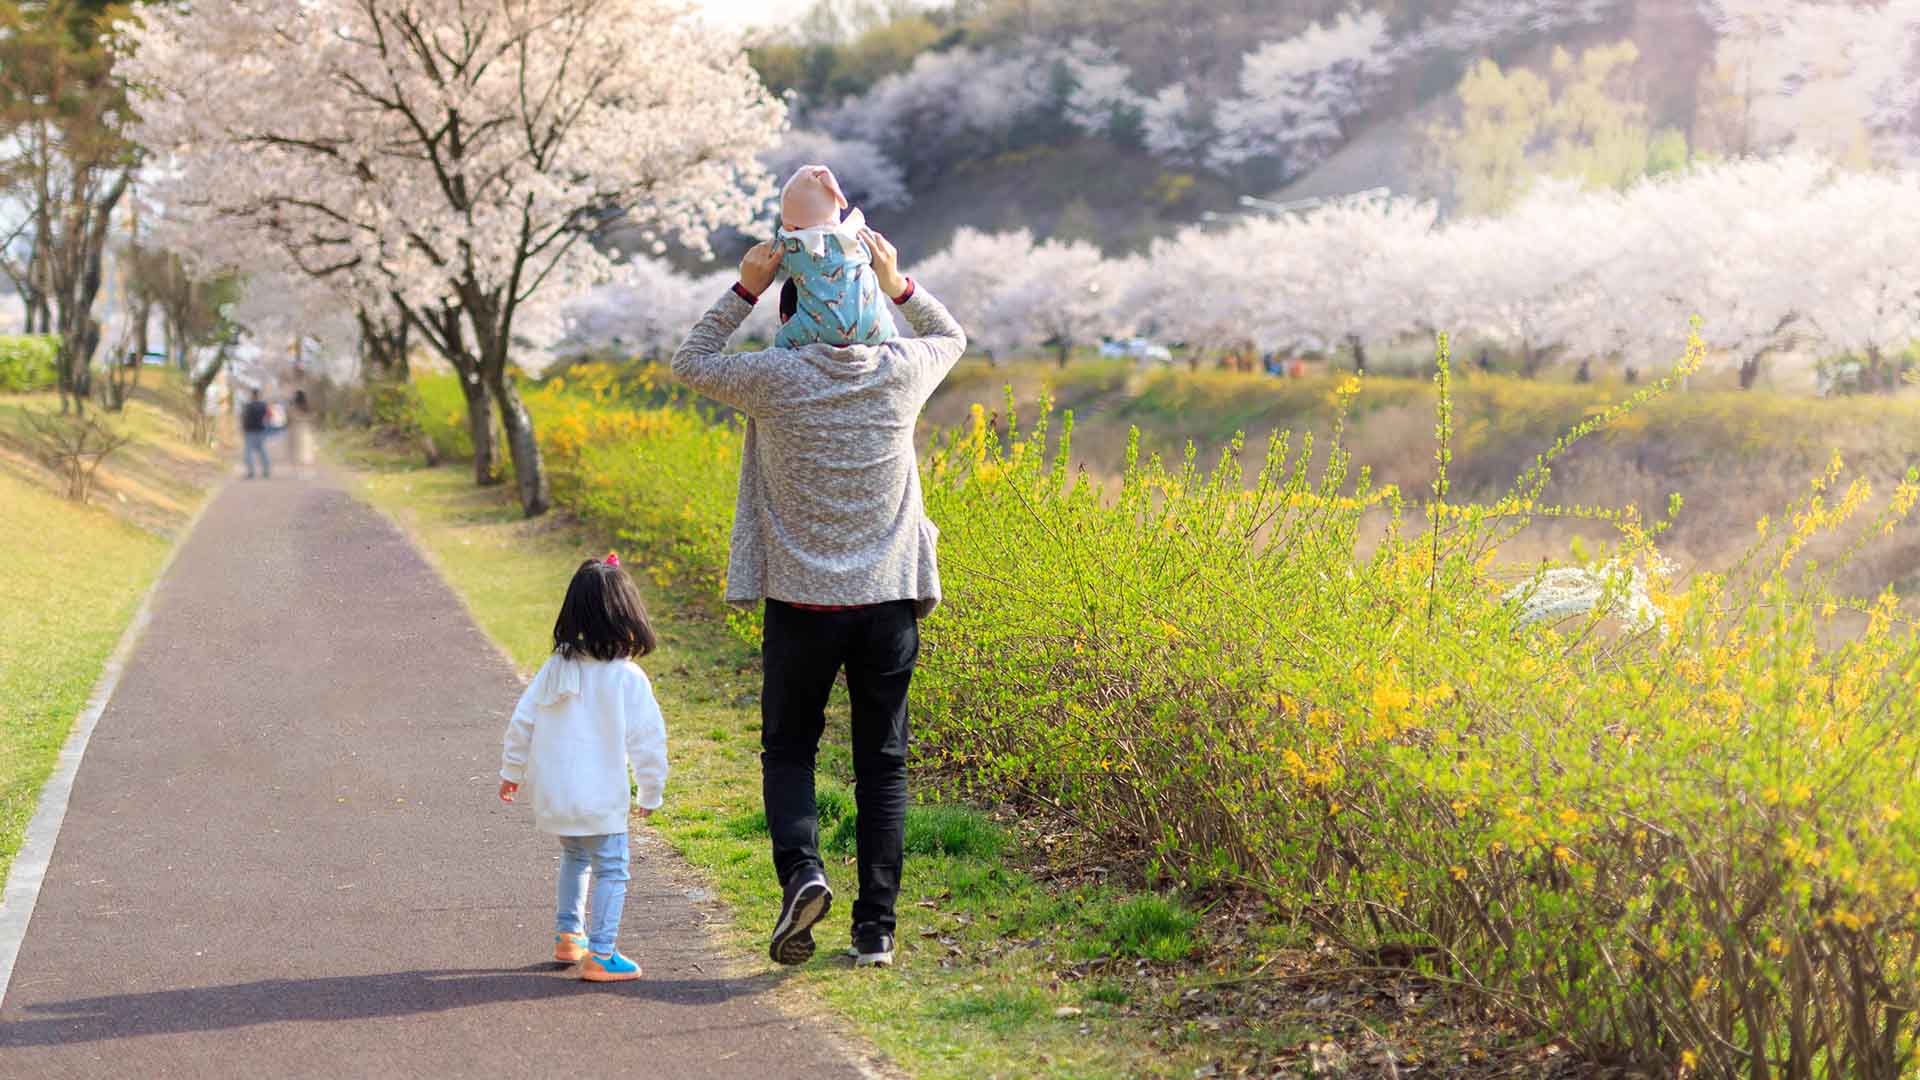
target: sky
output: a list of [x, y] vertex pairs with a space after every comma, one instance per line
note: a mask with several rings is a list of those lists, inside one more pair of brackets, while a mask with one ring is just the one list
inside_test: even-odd
[[789, 13], [797, 9], [804, 10], [805, 5], [794, 0], [695, 0], [696, 6], [702, 9], [710, 19], [721, 25], [737, 28], [770, 24], [784, 13]]

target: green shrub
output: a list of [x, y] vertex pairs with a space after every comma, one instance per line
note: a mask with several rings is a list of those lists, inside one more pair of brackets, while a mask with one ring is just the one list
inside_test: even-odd
[[[1836, 463], [1727, 570], [1668, 581], [1655, 542], [1663, 525], [1634, 512], [1551, 506], [1541, 497], [1555, 464], [1582, 437], [1657, 437], [1667, 424], [1725, 423], [1760, 445], [1803, 439], [1772, 413], [1752, 419], [1720, 396], [1679, 395], [1647, 409], [1669, 380], [1614, 408], [1595, 409], [1590, 388], [1478, 386], [1488, 406], [1569, 421], [1574, 430], [1486, 504], [1454, 502], [1449, 468], [1456, 438], [1445, 359], [1434, 388], [1438, 462], [1418, 515], [1350, 462], [1337, 418], [1327, 440], [1273, 438], [1245, 477], [1237, 444], [1210, 467], [1131, 454], [1117, 489], [1103, 490], [1069, 467], [1071, 415], [1055, 438], [1046, 419], [997, 439], [983, 416], [940, 446], [923, 470], [929, 513], [941, 526], [945, 604], [928, 620], [915, 704], [921, 757], [991, 800], [1033, 795], [1066, 807], [1091, 833], [1159, 880], [1251, 888], [1366, 963], [1403, 963], [1470, 988], [1577, 1049], [1659, 1074], [1896, 1077], [1914, 1066], [1920, 963], [1920, 632], [1897, 616], [1895, 599], [1836, 596], [1834, 578], [1853, 551], [1897, 528], [1920, 498], [1920, 476], [1876, 495]], [[682, 405], [634, 407], [610, 378], [587, 369], [533, 393], [561, 504], [621, 532], [656, 578], [722, 585], [740, 432]], [[1549, 616], [1553, 578], [1501, 566], [1503, 544], [1544, 514], [1611, 525], [1617, 539], [1574, 575], [1594, 584], [1584, 603]], [[1192, 950], [1192, 916], [1149, 896], [1100, 909], [1112, 950], [1171, 959]], [[908, 819], [914, 850], [991, 860], [1006, 838], [973, 812], [916, 806]], [[1320, 388], [1338, 419], [1358, 389], [1351, 380]], [[850, 849], [854, 816], [842, 808], [827, 842]], [[1070, 912], [1036, 903], [1028, 930]], [[953, 1003], [1015, 1016], [1018, 1001]]]
[[909, 807], [905, 825], [905, 849], [909, 854], [928, 855], [946, 855], [965, 858], [992, 859], [1000, 857], [1009, 845], [1006, 834], [981, 812], [966, 807], [947, 805], [930, 805]]
[[[1418, 529], [1405, 525], [1399, 492], [1374, 490], [1341, 449], [1272, 441], [1250, 486], [1233, 448], [1211, 469], [1130, 457], [1118, 492], [1102, 491], [1067, 467], [1069, 430], [1055, 445], [1042, 424], [1001, 444], [981, 418], [929, 460], [928, 511], [941, 525], [946, 601], [929, 621], [918, 712], [922, 751], [995, 797], [1010, 789], [1039, 792], [1170, 878], [1256, 887], [1362, 957], [1396, 957], [1474, 987], [1587, 1052], [1714, 1074], [1898, 1076], [1913, 1060], [1920, 940], [1920, 780], [1920, 637], [1894, 617], [1892, 595], [1864, 605], [1831, 595], [1833, 566], [1809, 566], [1808, 545], [1860, 522], [1860, 540], [1890, 531], [1920, 494], [1912, 476], [1873, 515], [1865, 486], [1833, 470], [1731, 571], [1664, 588], [1650, 525], [1634, 514], [1547, 507], [1539, 498], [1554, 461], [1579, 438], [1636, 421], [1635, 403], [1588, 417], [1491, 507], [1449, 503], [1450, 395], [1444, 366], [1438, 400], [1441, 464]], [[1537, 584], [1498, 569], [1499, 547], [1535, 514], [1592, 516], [1618, 529], [1598, 604], [1557, 621], [1524, 617]]]
[[1199, 921], [1196, 915], [1168, 899], [1154, 894], [1143, 894], [1096, 905], [1083, 913], [1083, 917], [1098, 929], [1090, 944], [1100, 951], [1094, 955], [1120, 955], [1162, 962], [1176, 962], [1192, 955], [1198, 947], [1193, 933]]
[[0, 393], [23, 393], [51, 389], [59, 383], [57, 365], [60, 339], [56, 336], [0, 336]]
[[415, 426], [420, 433], [431, 439], [442, 457], [449, 460], [473, 460], [474, 448], [467, 416], [467, 403], [456, 374], [437, 374], [417, 377], [410, 385], [415, 397], [413, 415]]

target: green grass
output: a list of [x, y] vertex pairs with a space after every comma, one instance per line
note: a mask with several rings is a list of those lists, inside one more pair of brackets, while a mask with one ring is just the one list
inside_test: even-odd
[[[835, 956], [849, 943], [843, 906], [819, 931], [820, 958], [790, 973], [781, 990], [796, 1007], [826, 1007], [908, 1072], [923, 1077], [1187, 1076], [1209, 1056], [1204, 1042], [1158, 1045], [1138, 1011], [1120, 1008], [1134, 993], [1115, 983], [1072, 982], [1058, 976], [1070, 956], [1183, 957], [1193, 950], [1193, 915], [1160, 897], [1127, 897], [1097, 886], [1054, 891], [1008, 863], [1017, 837], [975, 807], [917, 804], [909, 811], [907, 871], [900, 904], [899, 965], [888, 971], [854, 971]], [[751, 652], [730, 633], [709, 599], [647, 585], [664, 647], [646, 663], [668, 718], [673, 769], [665, 806], [649, 822], [702, 874], [737, 916], [723, 938], [745, 968], [765, 970], [764, 937], [778, 903], [759, 792], [757, 676]], [[483, 629], [528, 671], [545, 657], [553, 611], [581, 554], [606, 549], [606, 541], [561, 522], [524, 522], [501, 490], [476, 490], [459, 468], [412, 469], [357, 451], [363, 493], [406, 525], [465, 601]], [[829, 875], [839, 895], [850, 902], [856, 888], [851, 852], [855, 813], [848, 749], [830, 733], [817, 792]], [[844, 696], [831, 707], [829, 731], [844, 731]]]
[[[140, 439], [109, 465], [94, 505], [81, 506], [58, 496], [52, 478], [21, 458], [18, 442], [0, 442], [0, 656], [0, 883], [4, 881], [53, 765], [107, 658], [172, 546], [165, 526], [178, 524], [202, 496], [209, 478], [208, 454], [182, 441], [182, 424], [163, 410], [142, 403], [131, 408], [124, 421]], [[14, 436], [20, 411], [55, 408], [47, 395], [0, 397], [0, 432]]]

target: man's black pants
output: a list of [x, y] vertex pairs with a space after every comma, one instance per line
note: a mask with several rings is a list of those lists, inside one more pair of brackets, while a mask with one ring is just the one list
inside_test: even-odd
[[841, 611], [814, 611], [768, 599], [765, 609], [763, 716], [763, 792], [776, 870], [783, 885], [804, 868], [821, 868], [815, 795], [815, 757], [825, 723], [825, 708], [838, 671], [844, 666], [851, 700], [851, 738], [856, 779], [858, 894], [852, 913], [855, 925], [873, 923], [892, 934], [901, 872], [905, 814], [907, 806], [908, 690], [920, 647], [914, 602], [898, 601]]

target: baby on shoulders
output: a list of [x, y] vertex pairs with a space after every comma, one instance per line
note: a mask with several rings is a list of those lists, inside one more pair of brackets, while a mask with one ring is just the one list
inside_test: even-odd
[[838, 345], [882, 343], [896, 336], [896, 327], [871, 267], [871, 254], [858, 235], [866, 226], [863, 213], [856, 208], [842, 220], [841, 213], [849, 204], [830, 169], [821, 164], [802, 166], [784, 185], [781, 200], [782, 225], [777, 234], [784, 269], [796, 286], [796, 310], [777, 331], [775, 345], [788, 348], [817, 343]]

